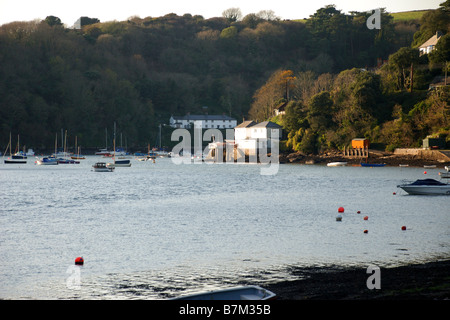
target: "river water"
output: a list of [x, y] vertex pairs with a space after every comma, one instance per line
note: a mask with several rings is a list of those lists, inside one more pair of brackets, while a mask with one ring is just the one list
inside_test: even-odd
[[[91, 171], [92, 164], [102, 159], [97, 156], [91, 156], [75, 165], [37, 166], [31, 158], [26, 165], [0, 164], [0, 299], [163, 299], [186, 293], [246, 283], [262, 284], [288, 278], [291, 266], [363, 266], [376, 265], [385, 267], [448, 258], [450, 254], [450, 209], [448, 196], [410, 196], [396, 186], [403, 181], [424, 178], [437, 178], [439, 170], [408, 167], [388, 167], [372, 168], [282, 164], [275, 175], [261, 175], [261, 165], [247, 164], [176, 164], [170, 159], [158, 158], [155, 163], [132, 160], [132, 166], [105, 173]], [[83, 267], [74, 266], [74, 259], [81, 255], [85, 262]], [[341, 222], [336, 221], [339, 206], [345, 208]]]

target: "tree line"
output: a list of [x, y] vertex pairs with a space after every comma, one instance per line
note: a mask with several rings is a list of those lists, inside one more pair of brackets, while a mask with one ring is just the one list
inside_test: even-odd
[[[99, 22], [94, 18], [80, 29], [65, 28], [58, 17], [50, 16], [41, 21], [15, 22], [0, 26], [0, 145], [6, 146], [10, 134], [20, 134], [20, 142], [36, 149], [52, 149], [56, 134], [63, 129], [83, 147], [101, 147], [105, 145], [105, 128], [111, 137], [114, 121], [130, 148], [145, 146], [156, 141], [160, 124], [167, 124], [171, 114], [202, 113], [206, 106], [210, 114], [225, 113], [239, 119], [253, 117], [261, 119], [256, 102], [262, 94], [274, 94], [272, 104], [266, 105], [266, 113], [284, 96], [264, 88], [278, 70], [292, 70], [288, 81], [289, 103], [305, 106], [315, 91], [323, 94], [310, 111], [298, 106], [298, 112], [309, 114], [307, 130], [323, 124], [335, 124], [336, 98], [330, 87], [332, 78], [334, 89], [339, 77], [345, 93], [354, 93], [354, 109], [340, 112], [341, 122], [350, 121], [362, 111], [381, 105], [379, 91], [374, 86], [390, 76], [390, 71], [374, 77], [347, 70], [372, 67], [415, 40], [418, 31], [425, 38], [428, 32], [421, 29], [423, 22], [394, 22], [391, 16], [382, 9], [380, 30], [369, 30], [365, 25], [369, 12], [355, 12], [344, 14], [333, 6], [326, 6], [304, 21], [281, 20], [270, 10], [244, 16], [235, 8], [218, 17], [205, 19], [201, 16], [168, 14], [160, 17], [131, 17], [126, 21]], [[377, 110], [374, 116], [386, 121], [392, 110], [387, 107]], [[357, 88], [346, 82], [356, 77], [363, 82], [362, 88]], [[329, 108], [326, 95], [321, 88], [326, 89], [334, 103]], [[314, 139], [323, 141], [321, 129], [314, 132]], [[373, 99], [364, 96], [365, 90], [375, 90]], [[338, 140], [326, 140], [330, 146], [339, 145]], [[301, 128], [287, 126], [288, 134]], [[420, 77], [416, 76], [414, 86], [420, 85]], [[405, 80], [398, 79], [398, 85], [405, 86]], [[363, 103], [364, 99], [370, 102], [370, 107]], [[302, 80], [306, 85], [297, 86]], [[347, 128], [349, 134], [354, 128]]]

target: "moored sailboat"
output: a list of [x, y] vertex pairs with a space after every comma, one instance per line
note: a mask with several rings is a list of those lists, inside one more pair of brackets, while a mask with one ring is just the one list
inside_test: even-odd
[[130, 167], [131, 165], [131, 161], [128, 159], [121, 159], [117, 160], [116, 157], [116, 152], [115, 137], [116, 133], [115, 132], [115, 122], [114, 125], [114, 134], [113, 145], [114, 149], [113, 158], [113, 163], [107, 163], [106, 166], [109, 167], [113, 168], [118, 167]]
[[[4, 154], [6, 154], [9, 148], [9, 151], [10, 155], [8, 159], [4, 159], [4, 163], [7, 164], [26, 164], [27, 162], [27, 156], [19, 153], [18, 151], [14, 154], [12, 154], [11, 145], [11, 132], [9, 142]], [[18, 135], [17, 150], [18, 150], [19, 146], [19, 137]]]

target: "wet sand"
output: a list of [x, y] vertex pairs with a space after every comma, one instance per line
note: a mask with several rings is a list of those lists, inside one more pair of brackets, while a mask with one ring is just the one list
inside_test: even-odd
[[288, 281], [265, 285], [265, 288], [277, 294], [277, 300], [450, 300], [450, 260], [441, 261], [388, 268], [380, 267], [380, 289], [368, 289], [367, 280], [373, 273], [367, 273], [367, 268], [341, 268], [337, 267], [315, 268], [293, 268], [291, 272], [293, 276], [298, 276], [298, 280]]

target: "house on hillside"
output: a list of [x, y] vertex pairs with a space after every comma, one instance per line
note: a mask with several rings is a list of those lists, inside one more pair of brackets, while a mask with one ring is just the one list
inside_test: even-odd
[[424, 43], [420, 46], [419, 47], [420, 55], [427, 54], [435, 50], [436, 45], [442, 36], [442, 33], [439, 31], [437, 31], [435, 35], [434, 35], [430, 38]]
[[169, 120], [170, 126], [174, 128], [183, 128], [188, 129], [195, 124], [201, 124], [201, 129], [230, 129], [234, 128], [237, 124], [237, 120], [231, 117], [224, 115], [210, 115], [206, 114], [200, 115], [192, 115], [189, 113], [184, 116], [172, 116]]
[[287, 102], [284, 102], [280, 104], [276, 107], [275, 106], [274, 112], [275, 116], [281, 115], [285, 115], [285, 109], [287, 105]]

